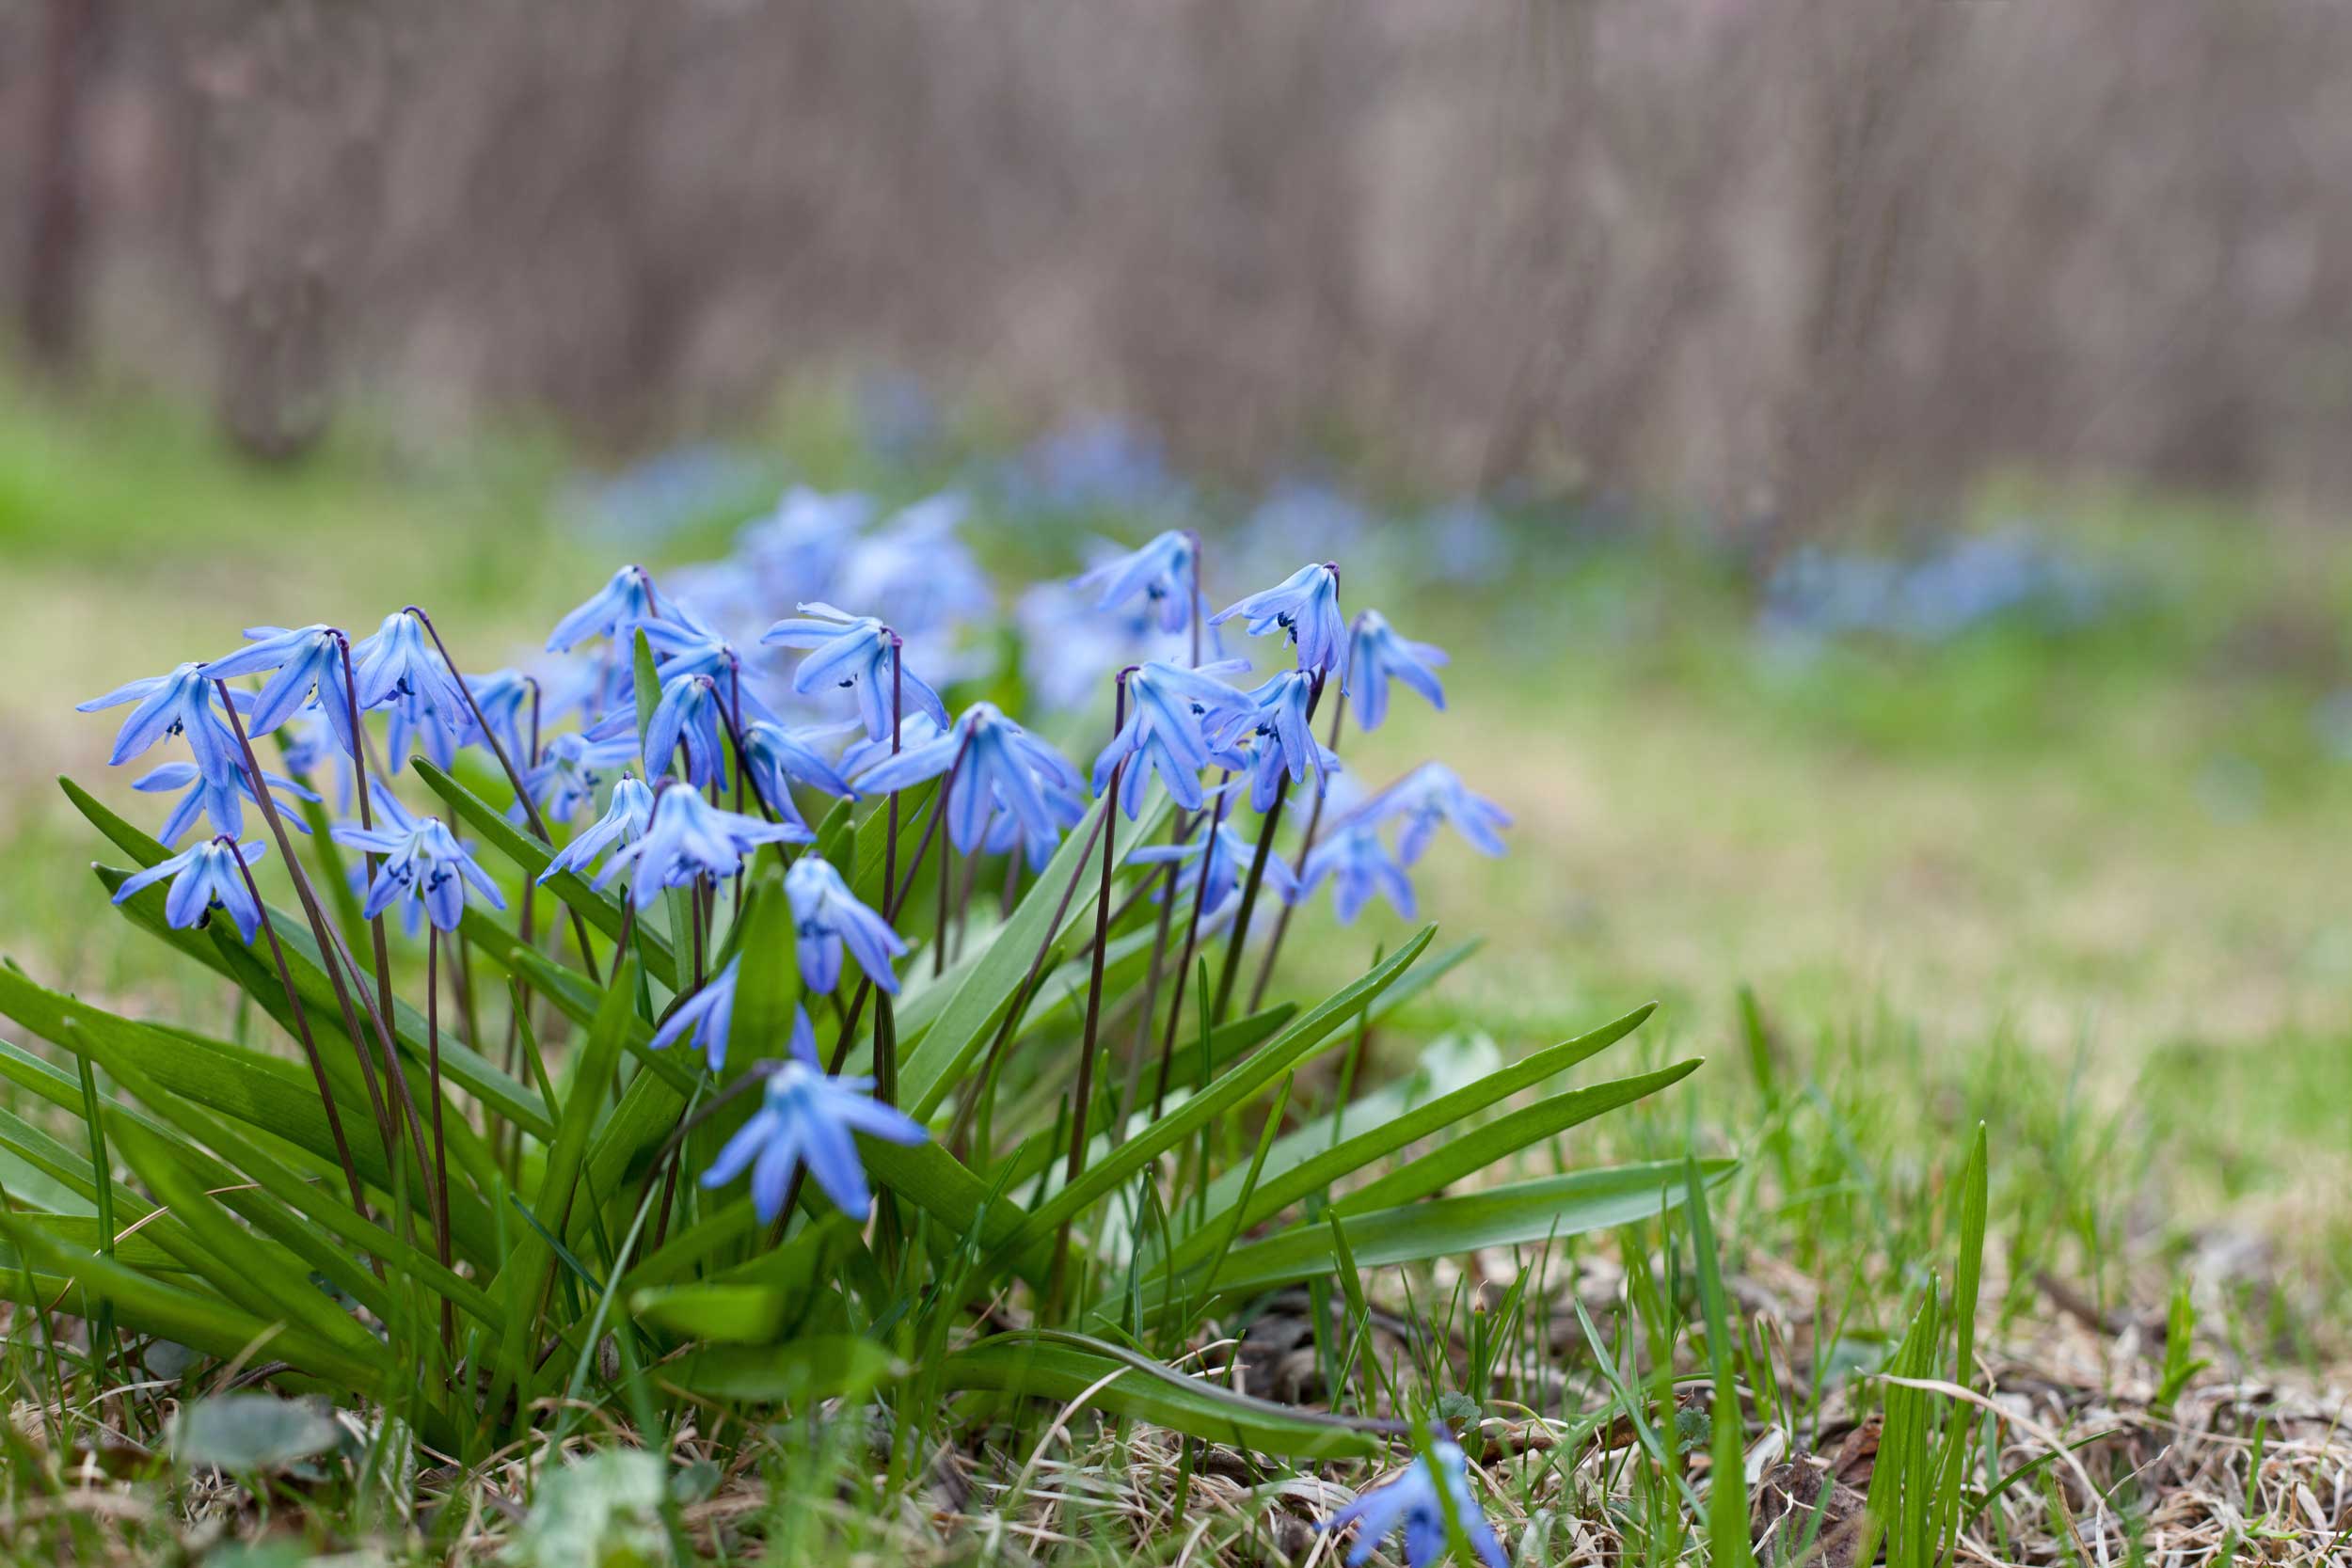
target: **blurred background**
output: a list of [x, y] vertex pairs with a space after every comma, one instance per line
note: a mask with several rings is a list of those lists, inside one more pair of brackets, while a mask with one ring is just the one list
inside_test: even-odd
[[[2327, 1257], [2352, 1153], [2352, 943], [2340, 856], [2352, 794], [2352, 566], [2336, 522], [2352, 480], [2352, 11], [2293, 3], [1764, 0], [1130, 0], [410, 4], [0, 0], [0, 540], [8, 581], [0, 694], [0, 947], [98, 993], [167, 983], [103, 915], [48, 773], [101, 774], [107, 728], [71, 703], [181, 659], [222, 654], [252, 622], [366, 625], [405, 601], [430, 602], [484, 669], [513, 655], [624, 559], [673, 564], [719, 555], [794, 482], [872, 496], [875, 516], [947, 488], [1002, 589], [1076, 571], [1091, 538], [1206, 527], [1219, 603], [1332, 551], [1406, 631], [1454, 647], [1450, 714], [1409, 713], [1349, 758], [1373, 783], [1436, 754], [1518, 816], [1511, 860], [1431, 865], [1427, 912], [1495, 942], [1447, 1004], [1520, 1044], [1657, 991], [1703, 1037], [1751, 980], [1807, 1035], [1962, 1055], [2024, 1041], [2183, 1148], [2186, 1197], [2268, 1205]], [[1404, 928], [1381, 911], [1335, 965]]]

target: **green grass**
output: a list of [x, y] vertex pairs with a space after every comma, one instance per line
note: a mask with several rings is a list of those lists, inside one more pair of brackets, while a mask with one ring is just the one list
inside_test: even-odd
[[[1799, 664], [1761, 655], [1739, 580], [1696, 545], [1537, 535], [1527, 573], [1486, 595], [1374, 585], [1394, 619], [1454, 649], [1445, 717], [1413, 709], [1342, 752], [1370, 784], [1437, 754], [1518, 816], [1510, 859], [1489, 863], [1442, 841], [1422, 877], [1422, 913], [1486, 950], [1371, 1033], [1362, 1079], [1383, 1084], [1463, 1049], [1513, 1060], [1659, 996], [1663, 1011], [1581, 1085], [1707, 1056], [1688, 1084], [1511, 1157], [1480, 1182], [1695, 1153], [1742, 1161], [1707, 1203], [1711, 1243], [1686, 1217], [1428, 1270], [1344, 1270], [1304, 1310], [1314, 1363], [1375, 1403], [1465, 1399], [1504, 1434], [1534, 1389], [1555, 1389], [1570, 1441], [1489, 1460], [1493, 1510], [1528, 1562], [1605, 1534], [1636, 1561], [1733, 1560], [1736, 1511], [1704, 1504], [1729, 1454], [1692, 1389], [1743, 1388], [1755, 1427], [1821, 1454], [1883, 1391], [1867, 1378], [1918, 1328], [1902, 1363], [1942, 1378], [1965, 1368], [1950, 1294], [1968, 1241], [1971, 1140], [1985, 1128], [1981, 1358], [2028, 1355], [2070, 1332], [2045, 1277], [2108, 1312], [2163, 1314], [2180, 1279], [2198, 1284], [2202, 1341], [2237, 1371], [2312, 1376], [2342, 1362], [2352, 1095], [2352, 928], [2332, 866], [2352, 785], [2310, 715], [2346, 677], [2339, 638], [2352, 551], [2170, 504], [2010, 488], [1985, 501], [1989, 514], [2030, 505], [2130, 587], [2112, 617], [2064, 637], [1997, 627], [1940, 647], [1838, 646]], [[249, 1029], [232, 997], [110, 912], [87, 867], [99, 849], [50, 775], [101, 782], [109, 719], [72, 714], [72, 700], [232, 643], [245, 624], [326, 619], [360, 626], [408, 601], [430, 607], [474, 667], [506, 658], [631, 549], [570, 532], [546, 501], [560, 469], [533, 447], [427, 468], [380, 451], [337, 450], [290, 474], [245, 468], [171, 411], [99, 404], [70, 411], [15, 395], [0, 402], [0, 546], [8, 566], [0, 701], [0, 951], [42, 983], [124, 1012], [236, 1039]], [[396, 1529], [409, 1500], [354, 1463], [246, 1494], [144, 1473], [137, 1519], [59, 1504], [52, 1527], [8, 1526], [8, 1550], [163, 1557], [205, 1507], [326, 1550], [373, 1538], [420, 1561], [511, 1534], [497, 1501], [544, 1505], [532, 1528], [673, 1535], [728, 1550], [1007, 1561], [1016, 1545], [1073, 1563], [1176, 1560], [1244, 1561], [1297, 1548], [1306, 1490], [1364, 1472], [1217, 1470], [1148, 1420], [1055, 1428], [1056, 1410], [1009, 1402], [974, 1415], [949, 1458], [868, 1461], [864, 1433], [804, 1401], [769, 1430], [711, 1412], [647, 1483], [608, 1450], [602, 1480], [550, 1486], [554, 1454], [523, 1452], [425, 1494], [453, 1503]], [[2062, 1465], [1999, 1486], [2003, 1468], [1940, 1396], [1898, 1394], [1883, 1484], [1922, 1521], [1973, 1506], [1989, 1539], [2063, 1537]], [[1292, 986], [1307, 1001], [1340, 987], [1412, 930], [1383, 911], [1345, 933], [1302, 914]], [[22, 1313], [10, 1319], [0, 1382], [34, 1403], [57, 1382], [57, 1353]], [[2239, 1461], [2241, 1538], [2301, 1528], [2278, 1481]], [[855, 473], [835, 430], [784, 427], [778, 443], [818, 475]], [[2123, 1453], [2086, 1450], [2117, 1517], [2148, 1503]], [[1328, 1106], [1342, 1070], [1318, 1061], [1287, 1084], [1292, 1105]], [[1256, 1127], [1202, 1131], [1228, 1169], [1249, 1166]], [[1009, 569], [1058, 569], [1050, 543], [998, 544]], [[605, 1391], [580, 1433], [646, 1426]], [[894, 1517], [875, 1518], [887, 1473], [928, 1478]], [[2259, 1260], [2217, 1282], [2198, 1271], [2221, 1242]], [[716, 524], [650, 553], [690, 560], [725, 531]], [[1375, 1309], [1425, 1326], [1419, 1338], [1376, 1341]], [[142, 1417], [83, 1410], [77, 1437]], [[1761, 1032], [1742, 1026], [1740, 985], [1759, 997]]]

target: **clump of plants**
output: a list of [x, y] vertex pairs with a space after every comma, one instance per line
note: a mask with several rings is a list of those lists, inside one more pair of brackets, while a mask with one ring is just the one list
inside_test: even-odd
[[[1416, 1564], [1452, 1542], [1501, 1562], [1463, 1457], [1460, 1411], [1378, 1361], [1360, 1291], [1362, 1273], [1637, 1223], [1688, 1201], [1711, 1173], [1680, 1160], [1498, 1181], [1495, 1166], [1684, 1077], [1692, 1061], [1569, 1091], [1544, 1087], [1633, 1030], [1646, 1009], [1429, 1097], [1370, 1082], [1363, 1043], [1373, 1025], [1469, 955], [1423, 927], [1328, 996], [1289, 994], [1292, 911], [1328, 888], [1343, 923], [1377, 895], [1412, 913], [1410, 868], [1444, 829], [1494, 854], [1509, 818], [1434, 761], [1380, 789], [1344, 793], [1345, 719], [1378, 727], [1396, 689], [1441, 706], [1443, 654], [1343, 603], [1341, 567], [1318, 562], [1214, 613], [1200, 538], [1171, 531], [1088, 572], [1010, 659], [946, 517], [872, 530], [862, 515], [802, 494], [724, 562], [664, 577], [626, 565], [561, 621], [530, 668], [468, 675], [425, 608], [399, 609], [363, 638], [328, 625], [253, 628], [242, 647], [118, 688], [84, 708], [129, 707], [107, 761], [154, 763], [133, 787], [171, 802], [152, 833], [70, 780], [63, 788], [107, 846], [94, 875], [121, 915], [214, 974], [238, 1000], [231, 1038], [96, 1006], [0, 967], [0, 1010], [63, 1055], [0, 1046], [0, 1070], [43, 1116], [0, 1115], [0, 1145], [75, 1201], [0, 1204], [1, 1291], [40, 1325], [46, 1407], [83, 1411], [231, 1473], [251, 1389], [324, 1397], [360, 1452], [348, 1474], [406, 1519], [420, 1469], [557, 1453], [590, 1422], [660, 1455], [678, 1431], [827, 1433], [886, 1517], [926, 1486], [936, 1456], [1025, 1400], [1095, 1411], [1281, 1464], [1345, 1455], [1411, 1463], [1340, 1514], [1362, 1549], [1397, 1528]], [[1197, 1374], [1204, 1325], [1302, 1283], [1327, 1304], [1335, 1281], [1350, 1311], [1316, 1314], [1327, 1409], [1273, 1402]], [[1036, 671], [1104, 645], [1106, 623], [1135, 654], [1100, 676], [1107, 725], [1057, 745], [1014, 718]], [[646, 1491], [675, 1539], [676, 1489]]]

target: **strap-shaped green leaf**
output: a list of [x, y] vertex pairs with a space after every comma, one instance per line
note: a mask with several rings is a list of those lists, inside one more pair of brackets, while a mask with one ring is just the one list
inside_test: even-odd
[[1374, 1457], [1386, 1449], [1385, 1433], [1400, 1430], [1393, 1423], [1361, 1420], [1297, 1409], [1251, 1397], [1200, 1378], [1190, 1377], [1123, 1347], [1078, 1334], [1047, 1329], [998, 1335], [946, 1357], [941, 1383], [946, 1389], [989, 1389], [1066, 1404], [1086, 1395], [1089, 1407], [1155, 1423], [1191, 1436], [1262, 1453], [1311, 1458]]

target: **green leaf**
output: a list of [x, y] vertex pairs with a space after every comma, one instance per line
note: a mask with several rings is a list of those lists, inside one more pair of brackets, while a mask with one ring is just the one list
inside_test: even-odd
[[1066, 1404], [1085, 1397], [1090, 1408], [1147, 1421], [1204, 1440], [1263, 1453], [1309, 1458], [1375, 1457], [1387, 1449], [1381, 1433], [1393, 1426], [1300, 1410], [1247, 1396], [1216, 1384], [1191, 1377], [1115, 1344], [1069, 1332], [1040, 1330], [998, 1335], [946, 1357], [941, 1381], [946, 1389], [988, 1389]]
[[[1011, 919], [1000, 927], [987, 945], [960, 966], [963, 974], [948, 990], [946, 980], [909, 999], [898, 1019], [903, 1053], [900, 1066], [901, 1101], [918, 1120], [928, 1120], [961, 1079], [1007, 1013], [1039, 949], [1091, 914], [1083, 896], [1073, 897], [1060, 924], [1054, 915], [1073, 877], [1082, 871], [1089, 844], [1099, 851], [1099, 841], [1089, 837], [1093, 825], [1116, 805], [1106, 799], [1096, 803], [1066, 838], [1045, 871], [1034, 882]], [[1155, 795], [1142, 820], [1127, 829], [1128, 843], [1145, 844], [1168, 807], [1164, 795]], [[927, 999], [935, 992], [944, 995], [934, 1018]]]
[[1033, 1212], [1017, 1238], [1017, 1244], [1036, 1243], [1054, 1234], [1060, 1226], [1211, 1120], [1232, 1113], [1304, 1059], [1412, 964], [1433, 939], [1435, 927], [1423, 927], [1398, 952], [1280, 1032], [1255, 1055], [1244, 1061], [1121, 1146]]
[[697, 1351], [664, 1370], [667, 1377], [692, 1392], [714, 1398], [778, 1403], [799, 1411], [819, 1401], [863, 1402], [896, 1373], [889, 1353], [870, 1339], [844, 1335], [824, 1335], [771, 1345], [723, 1344]]
[[[1682, 1166], [1680, 1161], [1588, 1170], [1340, 1218], [1348, 1248], [1359, 1268], [1388, 1267], [1494, 1247], [1533, 1244], [1649, 1218], [1682, 1202], [1676, 1189]], [[1338, 1264], [1329, 1224], [1312, 1220], [1266, 1239], [1232, 1249], [1219, 1269], [1217, 1290], [1227, 1296], [1241, 1296], [1328, 1273]], [[1728, 1174], [1735, 1163], [1718, 1160], [1703, 1165], [1710, 1183]], [[1153, 1288], [1161, 1303], [1168, 1299], [1171, 1282], [1162, 1279]]]

